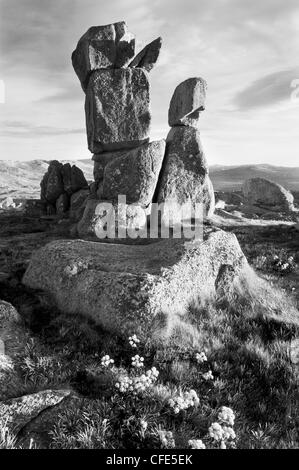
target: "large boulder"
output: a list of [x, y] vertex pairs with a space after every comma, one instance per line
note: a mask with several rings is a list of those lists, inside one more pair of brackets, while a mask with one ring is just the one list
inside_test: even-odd
[[86, 116], [87, 135], [89, 150], [94, 153], [129, 148], [133, 148], [148, 141], [151, 117], [149, 107], [150, 102], [149, 97], [149, 84], [146, 72], [141, 69], [127, 68], [123, 69], [106, 70], [104, 69], [95, 71], [91, 76], [86, 94], [85, 108]]
[[135, 149], [129, 151], [108, 163], [104, 170], [103, 197], [105, 199], [117, 200], [119, 195], [125, 195], [128, 204], [137, 203], [143, 206], [148, 206], [152, 201], [158, 180], [159, 174], [162, 166], [165, 150], [165, 141], [161, 140], [145, 144]]
[[195, 76], [194, 78], [190, 78], [179, 84], [175, 90], [170, 103], [168, 116], [169, 126], [180, 126], [182, 125], [196, 127], [198, 126], [199, 118], [201, 113], [205, 108], [205, 104], [207, 84], [205, 80]]
[[133, 35], [129, 33], [125, 22], [121, 22], [102, 26], [91, 27], [80, 39], [75, 50], [72, 55], [72, 61], [75, 71], [78, 76], [84, 91], [86, 91], [88, 83], [91, 73], [95, 70], [110, 68], [120, 68], [126, 66], [134, 56], [135, 50], [135, 39]]
[[173, 205], [182, 205], [190, 202], [194, 208], [196, 204], [204, 204], [207, 216], [213, 215], [214, 207], [214, 193], [211, 181], [208, 176], [208, 167], [201, 143], [199, 131], [192, 127], [179, 126], [170, 130], [166, 141], [167, 145], [165, 159], [158, 189], [158, 202]]
[[163, 38], [159, 37], [146, 46], [138, 53], [134, 59], [129, 65], [131, 67], [136, 67], [145, 69], [148, 72], [152, 70], [157, 61], [159, 56], [162, 43], [162, 39]]
[[145, 340], [168, 339], [177, 328], [189, 322], [188, 311], [192, 305], [214, 298], [216, 294], [216, 281], [222, 265], [231, 265], [236, 272], [243, 269], [247, 263], [235, 235], [218, 230], [206, 229], [202, 240], [166, 239], [147, 245], [115, 245], [78, 240], [68, 241], [55, 241], [38, 250], [33, 256], [22, 282], [30, 288], [43, 290], [51, 295], [61, 311], [75, 315], [82, 314], [93, 319], [105, 329], [120, 335], [136, 333]]
[[294, 211], [294, 197], [290, 192], [278, 184], [263, 178], [253, 178], [246, 181], [243, 186], [244, 199], [246, 204], [260, 206], [268, 209], [280, 211]]

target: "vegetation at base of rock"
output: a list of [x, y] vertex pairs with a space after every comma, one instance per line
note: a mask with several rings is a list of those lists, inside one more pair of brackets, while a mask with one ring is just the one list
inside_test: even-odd
[[[288, 342], [299, 335], [299, 327], [294, 318], [287, 318], [288, 312], [282, 312], [284, 320], [280, 323], [266, 317], [254, 316], [248, 299], [237, 299], [229, 305], [211, 305], [200, 311], [191, 309], [190, 314], [200, 332], [200, 337], [193, 350], [183, 346], [150, 348], [145, 344], [137, 343], [137, 348], [133, 347], [130, 339], [112, 336], [84, 318], [62, 315], [45, 319], [42, 303], [35, 313], [35, 331], [24, 352], [15, 362], [15, 372], [20, 378], [10, 396], [33, 393], [49, 388], [71, 387], [74, 391], [75, 400], [64, 405], [57, 411], [53, 408], [52, 424], [49, 428], [46, 443], [32, 442], [23, 434], [9, 437], [12, 446], [29, 446], [59, 448], [161, 448], [169, 447], [186, 448], [188, 442], [202, 440], [207, 448], [214, 448], [216, 443], [208, 438], [209, 428], [215, 421], [219, 409], [223, 406], [229, 406], [236, 414], [235, 432], [237, 437], [235, 441], [237, 448], [293, 448], [299, 445], [295, 421], [299, 418], [296, 409], [296, 372], [288, 355]], [[144, 359], [144, 371], [154, 366], [159, 370], [158, 382], [141, 394], [119, 393], [115, 385], [119, 373], [131, 371], [132, 357], [137, 354]], [[177, 414], [173, 413], [168, 405], [169, 399], [193, 388], [199, 398], [199, 407], [184, 410]], [[116, 362], [107, 368], [102, 366], [103, 355], [108, 355]], [[196, 354], [204, 351], [207, 358], [202, 364], [197, 363]], [[213, 380], [205, 380], [202, 375], [212, 370]], [[28, 319], [26, 324], [29, 329], [32, 319]], [[38, 326], [38, 318], [43, 319]]]

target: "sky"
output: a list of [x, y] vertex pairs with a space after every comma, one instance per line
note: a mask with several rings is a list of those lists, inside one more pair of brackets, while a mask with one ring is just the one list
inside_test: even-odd
[[167, 119], [169, 103], [175, 87], [183, 80], [196, 76], [203, 77], [208, 83], [207, 105], [200, 122], [200, 133], [209, 164], [234, 165], [264, 163], [287, 166], [299, 166], [299, 0], [109, 0], [4, 0], [0, 1], [0, 159], [28, 160], [37, 159], [74, 159], [91, 157], [86, 140], [84, 108], [84, 95], [71, 64], [71, 54], [80, 38], [90, 26], [102, 25], [125, 20], [130, 30], [136, 37], [136, 52], [160, 35], [163, 41], [159, 62], [150, 73], [152, 119], [151, 140], [165, 139], [169, 130]]

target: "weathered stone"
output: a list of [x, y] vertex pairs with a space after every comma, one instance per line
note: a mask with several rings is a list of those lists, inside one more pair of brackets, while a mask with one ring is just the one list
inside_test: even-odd
[[68, 195], [71, 195], [72, 193], [72, 186], [71, 171], [72, 167], [70, 163], [67, 163], [63, 165], [61, 170], [63, 182], [64, 190]]
[[88, 198], [90, 193], [89, 189], [82, 189], [72, 195], [70, 201], [70, 217], [71, 219], [79, 221], [81, 218], [83, 214], [86, 204]]
[[135, 149], [129, 151], [107, 164], [104, 172], [103, 197], [105, 199], [117, 200], [118, 195], [125, 195], [128, 204], [137, 203], [143, 206], [148, 206], [152, 202], [163, 160], [165, 152], [165, 141], [162, 140], [143, 145]]
[[115, 201], [100, 200], [96, 199], [88, 199], [82, 218], [77, 226], [77, 230], [80, 237], [89, 239], [102, 240], [106, 238], [113, 239], [120, 237], [120, 230], [123, 230], [123, 238], [126, 239], [126, 229], [133, 230], [143, 229], [147, 221], [146, 213], [139, 205], [128, 205], [124, 204], [121, 208], [119, 218], [118, 215], [118, 209], [119, 207]]
[[243, 191], [245, 203], [253, 205], [261, 206], [261, 207], [273, 210], [282, 211], [294, 211], [294, 198], [292, 194], [287, 190], [278, 184], [263, 178], [253, 178], [246, 181], [243, 186]]
[[126, 68], [128, 69], [101, 70], [95, 71], [92, 75], [90, 79], [86, 95], [85, 109], [86, 115], [87, 134], [89, 150], [94, 153], [129, 148], [133, 148], [148, 141], [148, 137], [151, 118], [149, 108], [149, 83], [146, 73], [142, 69]]
[[69, 207], [70, 200], [68, 194], [66, 193], [64, 193], [60, 195], [56, 202], [56, 211], [57, 215], [62, 215], [66, 213], [68, 211]]
[[133, 57], [135, 52], [135, 40], [133, 35], [129, 33], [125, 22], [120, 22], [114, 24], [92, 27], [81, 37], [75, 50], [72, 55], [72, 61], [74, 69], [80, 80], [83, 90], [86, 91], [91, 73], [96, 70], [108, 68], [118, 68], [125, 67]]
[[94, 160], [94, 180], [97, 182], [102, 182], [104, 177], [104, 171], [107, 164], [112, 162], [114, 160], [126, 154], [127, 150], [118, 150], [120, 151], [111, 152], [107, 152], [98, 154], [94, 154], [92, 159]]
[[88, 184], [85, 178], [83, 171], [75, 165], [73, 165], [71, 169], [71, 186], [72, 194], [82, 189], [86, 189], [88, 188]]
[[177, 327], [188, 322], [188, 309], [195, 303], [204, 303], [207, 299], [216, 297], [216, 288], [215, 284], [221, 265], [247, 265], [246, 261], [235, 235], [221, 231], [208, 230], [205, 234], [204, 241], [187, 242], [183, 239], [165, 239], [149, 245], [138, 246], [89, 242], [80, 240], [66, 241], [55, 241], [38, 250], [33, 256], [23, 279], [25, 285], [35, 289], [41, 289], [52, 295], [59, 309], [65, 313], [85, 315], [92, 318], [105, 329], [123, 335], [134, 333], [146, 340], [165, 339], [171, 335]]
[[0, 425], [5, 427], [12, 433], [16, 434], [27, 424], [39, 415], [42, 411], [59, 403], [66, 397], [71, 394], [69, 390], [44, 390], [42, 391], [31, 395], [27, 395], [9, 400], [0, 403]]
[[[15, 308], [10, 303], [0, 300], [0, 371], [10, 365], [12, 360], [19, 354], [24, 352], [27, 337], [21, 317]], [[1, 376], [0, 379], [0, 386], [1, 382]]]
[[198, 126], [200, 114], [205, 108], [205, 104], [207, 84], [202, 78], [190, 78], [179, 84], [175, 90], [171, 100], [169, 109], [168, 120], [170, 126], [178, 126], [182, 125], [196, 127]]
[[89, 186], [85, 178], [83, 171], [75, 165], [70, 165], [70, 163], [67, 163], [62, 166], [61, 171], [63, 181], [64, 191], [70, 196], [81, 189], [85, 189]]
[[186, 203], [191, 202], [193, 206], [197, 203], [204, 203], [209, 216], [214, 211], [214, 193], [211, 182], [208, 177], [208, 167], [201, 144], [199, 131], [192, 127], [186, 127], [182, 126], [171, 129], [168, 135], [167, 140], [165, 160], [160, 178], [158, 193], [158, 202], [177, 205], [182, 205]]
[[55, 204], [59, 196], [64, 192], [64, 188], [62, 174], [62, 169], [63, 165], [59, 162], [54, 160], [50, 162], [48, 169], [41, 182], [41, 199], [45, 200], [51, 204]]
[[148, 73], [153, 68], [157, 61], [159, 56], [162, 43], [162, 38], [160, 37], [153, 41], [149, 44], [137, 54], [133, 61], [128, 65], [131, 67], [136, 67], [145, 69]]

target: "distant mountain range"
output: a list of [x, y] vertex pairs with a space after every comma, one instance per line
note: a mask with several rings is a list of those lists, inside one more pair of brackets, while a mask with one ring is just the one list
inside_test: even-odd
[[[215, 165], [210, 167], [210, 174], [215, 190], [224, 190], [231, 191], [240, 189], [242, 184], [246, 179], [254, 177], [262, 177], [278, 183], [290, 190], [295, 191], [299, 191], [299, 168], [281, 167], [263, 164], [257, 165], [235, 166], [227, 166]], [[9, 195], [16, 198], [38, 198], [40, 191], [40, 182], [43, 175], [46, 172], [49, 162], [44, 160], [35, 160], [22, 162], [5, 160], [0, 160], [0, 201]], [[76, 165], [82, 169], [88, 182], [93, 180], [93, 163], [91, 159], [82, 159], [67, 162]]]
[[255, 165], [233, 166], [226, 166], [216, 165], [210, 167], [210, 174], [215, 190], [227, 190], [231, 191], [240, 189], [243, 183], [246, 179], [258, 177], [265, 178], [277, 183], [292, 191], [299, 191], [299, 167], [287, 167], [264, 164], [259, 164]]

